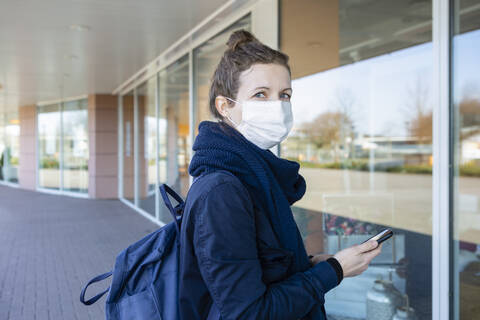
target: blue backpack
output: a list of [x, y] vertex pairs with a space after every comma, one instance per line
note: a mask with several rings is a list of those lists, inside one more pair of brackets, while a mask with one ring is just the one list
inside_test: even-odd
[[[133, 319], [138, 320], [163, 319], [167, 320], [174, 319], [179, 319], [178, 302], [178, 274], [180, 235], [180, 229], [185, 203], [181, 197], [165, 184], [160, 187], [160, 192], [165, 203], [172, 215], [174, 220], [125, 249], [117, 256], [113, 270], [107, 273], [97, 276], [90, 280], [82, 290], [80, 296], [80, 301], [86, 305], [91, 305], [108, 292], [105, 304], [106, 320], [120, 320]], [[106, 279], [113, 274], [111, 285], [108, 289], [85, 301], [85, 292], [89, 285]], [[178, 203], [174, 208], [167, 194], [171, 195]]]

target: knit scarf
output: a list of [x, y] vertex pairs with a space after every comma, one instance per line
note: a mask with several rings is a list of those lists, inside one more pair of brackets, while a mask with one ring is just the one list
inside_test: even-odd
[[305, 179], [299, 174], [299, 163], [283, 159], [278, 157], [269, 150], [262, 149], [249, 141], [237, 130], [225, 123], [221, 122], [204, 121], [199, 124], [199, 132], [193, 145], [194, 155], [189, 166], [189, 174], [196, 177], [202, 174], [222, 170], [229, 171], [241, 181], [248, 191], [252, 200], [264, 210], [267, 214], [273, 229], [283, 248], [293, 252], [293, 262], [290, 268], [291, 273], [307, 270], [310, 264], [302, 239], [290, 207], [294, 203], [303, 197], [306, 189]]

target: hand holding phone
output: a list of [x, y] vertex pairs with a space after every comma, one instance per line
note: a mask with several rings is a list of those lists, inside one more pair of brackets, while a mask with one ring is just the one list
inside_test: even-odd
[[[385, 229], [376, 235], [368, 239], [361, 244], [348, 248], [342, 250], [336, 253], [334, 256], [340, 264], [342, 268], [344, 277], [350, 277], [358, 275], [364, 272], [367, 268], [372, 259], [376, 257], [381, 252], [381, 248], [380, 244], [393, 236], [393, 231], [390, 229]], [[376, 243], [369, 240], [376, 240]]]
[[334, 256], [340, 264], [342, 268], [344, 277], [350, 277], [358, 275], [364, 272], [367, 268], [372, 259], [376, 257], [381, 251], [381, 246], [375, 241], [367, 241], [367, 242], [349, 247], [338, 252]]

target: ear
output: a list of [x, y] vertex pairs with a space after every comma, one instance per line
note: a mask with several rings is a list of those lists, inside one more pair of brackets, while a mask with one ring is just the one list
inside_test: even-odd
[[224, 117], [227, 115], [225, 110], [228, 108], [228, 103], [227, 99], [223, 96], [217, 96], [215, 99], [215, 106], [218, 113]]

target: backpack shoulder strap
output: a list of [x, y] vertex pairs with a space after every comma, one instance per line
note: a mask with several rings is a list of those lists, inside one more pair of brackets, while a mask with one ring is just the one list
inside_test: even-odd
[[112, 271], [105, 273], [97, 276], [90, 280], [87, 284], [82, 290], [80, 296], [80, 301], [85, 305], [90, 305], [94, 303], [98, 300], [106, 293], [111, 289], [109, 288], [86, 301], [85, 300], [85, 294], [88, 287], [88, 286], [92, 284], [103, 280], [111, 276], [112, 275]]
[[[177, 228], [178, 235], [180, 235], [180, 223], [177, 217], [181, 217], [185, 203], [181, 196], [179, 195], [172, 189], [166, 184], [162, 184], [160, 187], [160, 192], [162, 196], [164, 202], [171, 214], [176, 225], [176, 230]], [[168, 196], [168, 195], [172, 196], [178, 203], [174, 208]]]

